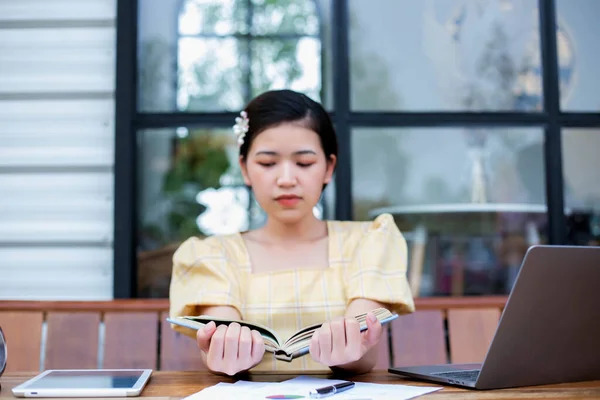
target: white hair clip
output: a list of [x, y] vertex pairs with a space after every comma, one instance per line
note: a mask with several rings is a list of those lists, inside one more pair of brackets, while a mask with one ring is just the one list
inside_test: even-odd
[[238, 147], [241, 147], [244, 142], [245, 135], [248, 131], [249, 127], [249, 122], [246, 111], [241, 111], [240, 116], [235, 119], [236, 123], [233, 127], [233, 131], [237, 138]]

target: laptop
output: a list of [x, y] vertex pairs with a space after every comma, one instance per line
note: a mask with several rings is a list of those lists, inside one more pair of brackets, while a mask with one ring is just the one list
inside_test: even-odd
[[528, 248], [483, 363], [433, 365], [389, 368], [389, 372], [423, 380], [476, 389], [492, 389], [595, 380], [600, 380], [600, 247], [584, 247], [538, 245]]

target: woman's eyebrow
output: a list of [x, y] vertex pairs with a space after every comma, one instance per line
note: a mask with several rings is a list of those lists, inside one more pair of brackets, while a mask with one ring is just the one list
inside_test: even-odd
[[[260, 150], [255, 153], [256, 156], [262, 155], [273, 156], [277, 156], [281, 155], [277, 152], [268, 150]], [[308, 149], [304, 150], [300, 150], [293, 153], [293, 155], [318, 155], [315, 151]]]
[[277, 152], [273, 151], [262, 150], [255, 153], [256, 156], [260, 155], [277, 156], [278, 154]]
[[297, 155], [306, 155], [304, 154], [316, 155], [316, 152], [312, 150], [310, 150], [306, 149], [308, 150], [303, 150], [297, 151], [292, 154]]

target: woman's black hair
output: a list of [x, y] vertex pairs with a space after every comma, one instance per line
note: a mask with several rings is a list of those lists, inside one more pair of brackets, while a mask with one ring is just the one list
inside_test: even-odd
[[262, 93], [249, 102], [245, 109], [249, 122], [244, 141], [239, 150], [241, 158], [246, 159], [250, 147], [255, 137], [265, 130], [279, 125], [283, 123], [297, 123], [317, 133], [327, 160], [333, 155], [337, 158], [338, 150], [337, 138], [330, 117], [321, 105], [303, 94], [290, 90], [273, 90]]

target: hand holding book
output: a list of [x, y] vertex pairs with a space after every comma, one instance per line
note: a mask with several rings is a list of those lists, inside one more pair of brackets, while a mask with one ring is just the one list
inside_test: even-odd
[[247, 326], [241, 326], [236, 323], [216, 326], [215, 322], [211, 321], [197, 332], [197, 342], [200, 348], [206, 355], [206, 365], [211, 371], [224, 373], [228, 375], [233, 375], [241, 371], [248, 370], [258, 364], [262, 360], [265, 350], [264, 341], [258, 331], [254, 330], [251, 331]]
[[[289, 338], [284, 341], [273, 331], [267, 327], [258, 324], [245, 321], [225, 319], [211, 316], [183, 316], [174, 318], [167, 318], [167, 321], [178, 325], [197, 330], [201, 329], [212, 321], [216, 326], [223, 325], [228, 326], [234, 322], [240, 325], [240, 329], [247, 327], [250, 331], [254, 330], [258, 332], [264, 341], [265, 350], [274, 354], [275, 358], [285, 361], [290, 362], [295, 358], [308, 354], [310, 349], [311, 340], [315, 331], [320, 328], [323, 324], [317, 324], [306, 327], [298, 331]], [[388, 310], [384, 308], [379, 308], [372, 311], [375, 317], [382, 325], [389, 322], [398, 317], [398, 314], [393, 314]], [[359, 331], [366, 331], [368, 326], [366, 321], [367, 313], [354, 316], [358, 323]]]
[[372, 312], [368, 312], [366, 318], [366, 322], [367, 328], [365, 332], [360, 329], [360, 323], [354, 318], [338, 318], [330, 322], [325, 323], [313, 334], [310, 344], [310, 354], [313, 359], [323, 365], [330, 367], [345, 365], [358, 361], [379, 342], [383, 329], [376, 316]]

